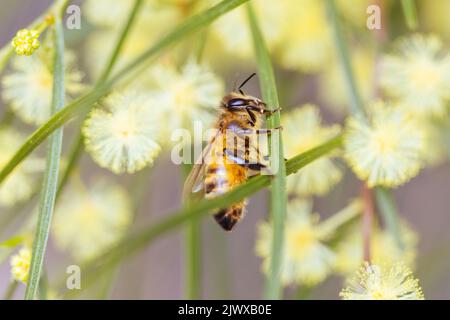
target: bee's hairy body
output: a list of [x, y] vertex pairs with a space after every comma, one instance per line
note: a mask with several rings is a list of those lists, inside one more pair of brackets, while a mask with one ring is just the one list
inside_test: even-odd
[[[186, 180], [185, 188], [189, 192], [203, 191], [205, 198], [213, 198], [224, 194], [243, 183], [251, 176], [256, 174], [266, 166], [260, 158], [258, 148], [251, 136], [270, 132], [270, 129], [260, 129], [265, 114], [274, 112], [264, 108], [265, 104], [259, 99], [246, 95], [242, 92], [232, 92], [224, 97], [221, 103], [222, 110], [216, 125], [217, 132], [203, 151], [201, 165], [197, 163]], [[214, 214], [214, 218], [223, 229], [230, 231], [239, 220], [243, 217], [247, 201], [244, 199], [225, 208], [218, 209]]]
[[[216, 139], [220, 139], [222, 143], [215, 143], [212, 148], [209, 161], [205, 166], [205, 179], [204, 186], [205, 198], [211, 198], [225, 193], [245, 182], [248, 177], [248, 168], [239, 164], [233, 163], [228, 159], [228, 155], [221, 146], [227, 146], [231, 143], [227, 139], [227, 133], [219, 135]], [[218, 210], [214, 215], [215, 220], [227, 231], [231, 230], [236, 223], [242, 218], [245, 212], [245, 208], [247, 201], [245, 200], [235, 203], [229, 207]], [[232, 133], [236, 129], [240, 129], [244, 130], [249, 127], [248, 120], [245, 116], [241, 116], [231, 111], [226, 111], [220, 116], [218, 128], [219, 132], [228, 132], [229, 129]], [[231, 154], [237, 154], [239, 144], [234, 144]], [[255, 122], [255, 127], [258, 125]]]

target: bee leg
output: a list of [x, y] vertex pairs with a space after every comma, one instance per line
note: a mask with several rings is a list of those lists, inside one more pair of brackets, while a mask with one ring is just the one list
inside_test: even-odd
[[266, 134], [270, 135], [273, 132], [277, 130], [283, 130], [283, 127], [281, 126], [278, 127], [269, 129], [259, 129], [255, 130], [255, 133], [258, 134]]
[[253, 127], [255, 126], [256, 118], [254, 114], [247, 108], [246, 109], [247, 112], [250, 117], [251, 121], [249, 121], [250, 125]]
[[277, 130], [281, 130], [284, 128], [281, 126], [278, 127], [269, 129], [240, 129], [236, 130], [236, 133], [241, 134], [270, 134], [274, 131]]
[[[264, 157], [263, 155], [263, 159], [267, 161], [271, 160], [270, 159], [270, 156], [269, 155], [265, 155]], [[289, 160], [286, 158], [284, 158], [284, 161], [286, 162]]]
[[253, 169], [249, 168], [250, 170], [248, 174], [249, 178], [253, 178], [253, 177], [261, 175], [261, 174], [264, 170], [264, 175], [266, 175], [273, 176], [274, 174], [270, 168], [265, 166], [264, 166], [257, 169]]
[[230, 150], [229, 150], [225, 148], [223, 150], [226, 155], [227, 159], [231, 160], [234, 163], [239, 165], [251, 169], [249, 170], [259, 171], [267, 167], [265, 166], [267, 165], [257, 162], [259, 163], [252, 163], [248, 161], [250, 160], [244, 159], [240, 158], [242, 157], [237, 156]]
[[280, 111], [283, 109], [280, 107], [274, 109], [268, 110], [270, 109], [261, 109], [261, 113], [265, 114], [263, 115], [267, 115], [269, 116], [275, 113], [276, 112]]

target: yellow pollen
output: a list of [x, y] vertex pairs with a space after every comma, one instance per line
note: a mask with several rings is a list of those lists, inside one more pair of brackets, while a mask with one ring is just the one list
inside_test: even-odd
[[39, 83], [42, 88], [47, 88], [52, 87], [53, 83], [52, 84], [53, 80], [52, 77], [49, 72], [48, 74], [47, 72], [45, 73], [41, 72], [38, 76], [38, 80], [37, 83]]
[[438, 68], [434, 65], [427, 61], [423, 61], [421, 62], [416, 62], [416, 65], [412, 67], [411, 72], [411, 82], [419, 89], [428, 88], [432, 88], [436, 86], [439, 82], [441, 78]]
[[384, 297], [383, 293], [379, 290], [378, 290], [376, 291], [372, 294], [372, 295], [375, 300], [383, 300], [384, 298]]
[[28, 56], [32, 54], [35, 50], [39, 48], [40, 44], [39, 39], [40, 33], [36, 30], [21, 29], [17, 33], [13, 39], [11, 43], [15, 51], [19, 55], [24, 55]]
[[377, 151], [382, 154], [386, 154], [395, 151], [398, 145], [398, 141], [397, 134], [393, 131], [385, 127], [383, 131], [382, 131], [375, 132], [374, 135], [373, 142], [375, 150], [379, 150]]
[[191, 85], [189, 84], [184, 83], [180, 83], [175, 89], [176, 94], [175, 95], [175, 103], [179, 106], [186, 105], [190, 105], [194, 104], [195, 100], [195, 92]]
[[313, 231], [309, 228], [304, 227], [299, 230], [290, 231], [288, 237], [288, 245], [291, 251], [290, 254], [299, 258], [305, 254], [310, 246], [314, 243], [316, 238]]

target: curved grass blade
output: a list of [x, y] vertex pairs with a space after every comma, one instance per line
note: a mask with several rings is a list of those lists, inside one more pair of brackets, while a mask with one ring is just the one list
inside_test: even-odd
[[[359, 94], [351, 67], [350, 57], [348, 51], [346, 42], [340, 24], [334, 0], [327, 0], [327, 6], [328, 12], [333, 23], [334, 35], [335, 44], [337, 48], [341, 62], [343, 66], [344, 77], [347, 84], [348, 92], [351, 102], [352, 107], [350, 111], [355, 116], [359, 116], [363, 119], [367, 119], [367, 115], [362, 101]], [[380, 211], [384, 221], [388, 227], [389, 232], [391, 233], [396, 240], [399, 248], [403, 249], [403, 242], [398, 225], [399, 215], [393, 197], [388, 189], [380, 188], [375, 189], [377, 206]]]
[[88, 111], [93, 105], [96, 102], [105, 95], [121, 81], [127, 76], [134, 75], [136, 71], [141, 72], [144, 70], [142, 66], [152, 58], [169, 47], [184, 39], [188, 35], [206, 26], [219, 17], [249, 0], [225, 0], [215, 6], [191, 17], [131, 62], [125, 66], [119, 71], [109, 80], [101, 84], [94, 89], [65, 106], [64, 108], [54, 115], [44, 124], [31, 134], [25, 142], [0, 172], [0, 185], [4, 180], [20, 162], [47, 138], [55, 130], [74, 117]]
[[[61, 1], [57, 1], [52, 5], [41, 15], [37, 18], [30, 24], [25, 28], [30, 29], [35, 29], [45, 20], [48, 15], [56, 9], [61, 8], [65, 8], [69, 0], [63, 0]], [[9, 60], [14, 54], [14, 49], [11, 45], [9, 41], [0, 49], [0, 74], [5, 66]]]
[[[271, 181], [271, 177], [266, 175], [263, 175], [252, 178], [244, 184], [219, 197], [211, 199], [204, 199], [186, 206], [156, 223], [153, 223], [130, 235], [124, 239], [116, 246], [92, 262], [82, 266], [85, 287], [98, 278], [98, 272], [104, 272], [108, 267], [113, 267], [123, 259], [136, 253], [144, 248], [161, 235], [166, 234], [192, 219], [198, 219], [207, 215], [213, 210], [220, 207], [226, 206], [231, 203], [237, 202], [270, 185]], [[310, 163], [342, 145], [342, 136], [340, 135], [322, 144], [290, 159], [286, 163], [286, 175], [293, 174]], [[59, 280], [57, 287], [61, 287], [66, 278]], [[71, 292], [67, 295], [73, 295], [78, 294], [75, 292]]]
[[[36, 228], [29, 273], [29, 277], [25, 293], [25, 299], [30, 300], [36, 297], [39, 287], [39, 282], [43, 265], [53, 212], [58, 184], [58, 176], [62, 144], [63, 131], [61, 127], [53, 133], [49, 140], [46, 167], [40, 201], [37, 227]], [[54, 68], [53, 75], [53, 84], [52, 113], [54, 113], [64, 106], [65, 93], [64, 84], [64, 38], [62, 21], [59, 15], [56, 15], [54, 28], [55, 46]]]
[[[107, 80], [111, 73], [117, 61], [125, 43], [129, 35], [139, 10], [142, 6], [143, 0], [136, 0], [131, 10], [114, 47], [108, 60], [99, 78], [96, 83], [97, 86]], [[83, 138], [80, 130], [77, 131], [69, 156], [67, 165], [61, 176], [57, 194], [57, 198], [61, 193], [73, 170], [76, 166], [82, 154], [83, 148]]]
[[[266, 299], [280, 299], [282, 294], [282, 290], [280, 278], [282, 258], [282, 251], [287, 201], [286, 184], [286, 169], [284, 165], [284, 160], [281, 130], [276, 135], [272, 135], [272, 140], [269, 144], [271, 157], [279, 164], [276, 175], [273, 177], [271, 185], [271, 216], [274, 228], [273, 229], [270, 264], [269, 269], [270, 271], [266, 282], [264, 295]], [[279, 105], [274, 73], [269, 54], [255, 14], [250, 3], [247, 5], [248, 17], [253, 40], [262, 94], [264, 101], [272, 108], [277, 108]], [[274, 128], [280, 127], [280, 112], [278, 111], [268, 119], [268, 128]]]
[[346, 87], [350, 102], [349, 108], [350, 113], [356, 116], [366, 117], [365, 109], [354, 78], [348, 48], [342, 30], [342, 28], [339, 22], [339, 18], [334, 0], [326, 0], [328, 14], [332, 24], [334, 40], [342, 70]]
[[412, 30], [416, 30], [418, 25], [417, 12], [416, 5], [414, 1], [415, 0], [401, 0], [402, 7], [403, 13], [405, 17], [406, 23], [409, 29]]

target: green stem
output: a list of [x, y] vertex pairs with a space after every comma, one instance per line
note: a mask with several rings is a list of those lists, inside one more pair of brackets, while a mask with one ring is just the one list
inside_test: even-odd
[[330, 235], [332, 235], [334, 230], [337, 230], [348, 223], [361, 214], [363, 208], [361, 202], [353, 202], [352, 204], [341, 210], [333, 214], [332, 216], [321, 222], [318, 228], [317, 233], [321, 238], [325, 240], [329, 240]]
[[81, 156], [83, 149], [83, 141], [82, 136], [79, 130], [78, 133], [74, 140], [76, 141], [73, 144], [69, 155], [69, 159], [64, 171], [63, 172], [60, 179], [57, 192], [57, 200], [62, 193], [62, 191], [77, 164]]
[[[97, 87], [102, 83], [107, 80], [115, 65], [128, 36], [140, 8], [142, 4], [142, 0], [135, 0], [134, 6], [133, 6], [125, 23], [112, 52], [96, 84]], [[68, 163], [62, 175], [59, 185], [57, 197], [61, 194], [61, 192], [68, 180], [73, 170], [76, 166], [81, 156], [83, 149], [83, 138], [81, 133], [79, 130], [74, 140]]]
[[418, 26], [417, 13], [416, 5], [414, 0], [402, 0], [401, 2], [404, 16], [405, 16], [406, 23], [409, 29], [411, 30], [415, 30]]
[[298, 289], [296, 293], [296, 297], [294, 297], [298, 300], [308, 300], [310, 297], [314, 288], [313, 286], [301, 285]]
[[71, 119], [88, 111], [101, 98], [117, 85], [124, 78], [131, 75], [136, 76], [136, 71], [142, 72], [146, 70], [143, 66], [154, 57], [169, 47], [181, 41], [194, 32], [208, 25], [219, 17], [249, 0], [224, 0], [217, 5], [198, 14], [191, 17], [136, 58], [125, 66], [110, 79], [96, 87], [91, 91], [76, 99], [50, 118], [46, 123], [33, 132], [0, 172], [0, 185], [17, 165], [22, 161], [54, 131]]
[[39, 300], [47, 300], [48, 298], [48, 280], [47, 271], [44, 269], [42, 272], [41, 278], [39, 282], [39, 286], [38, 293]]
[[[133, 206], [132, 210], [133, 214], [133, 222], [135, 222], [137, 216], [141, 208], [142, 204], [142, 200], [145, 194], [148, 189], [148, 185], [150, 180], [150, 175], [152, 171], [152, 168], [146, 168], [139, 174], [134, 176], [130, 185], [130, 193], [132, 196], [132, 202]], [[117, 280], [120, 274], [120, 263], [116, 264], [118, 265], [113, 265], [109, 268], [102, 269], [102, 274], [105, 274], [104, 278], [105, 278], [104, 284], [101, 289], [99, 294], [100, 298], [107, 298], [108, 294], [110, 294], [114, 288], [115, 281]], [[82, 292], [77, 290], [73, 290], [65, 293], [64, 298], [69, 298]], [[91, 284], [87, 281], [83, 280], [83, 287], [86, 288]], [[110, 290], [111, 291], [107, 292], [106, 283], [108, 282], [107, 278], [109, 278], [109, 286]], [[59, 282], [65, 282], [65, 276], [63, 280]], [[131, 229], [127, 231], [131, 233]], [[148, 205], [148, 200], [145, 204]]]
[[0, 121], [0, 127], [5, 127], [9, 125], [13, 122], [14, 118], [14, 112], [12, 111], [9, 108], [5, 110]]
[[204, 29], [200, 35], [200, 39], [199, 44], [196, 50], [196, 58], [198, 63], [200, 63], [203, 57], [206, 47], [206, 45], [209, 33], [209, 29]]
[[[59, 1], [55, 1], [54, 4], [49, 7], [44, 13], [34, 20], [31, 24], [26, 27], [26, 29], [34, 29], [38, 28], [42, 25], [49, 14], [53, 12], [62, 13], [62, 10], [66, 7], [69, 0], [63, 0]], [[14, 55], [14, 49], [10, 43], [11, 42], [7, 42], [7, 44], [3, 46], [0, 50], [0, 74], [11, 57]], [[49, 26], [47, 24], [44, 29]], [[44, 30], [40, 30], [41, 33]]]
[[114, 288], [115, 281], [117, 278], [120, 271], [120, 265], [118, 265], [111, 269], [105, 271], [104, 279], [103, 280], [104, 282], [100, 289], [98, 300], [106, 300], [110, 298], [113, 290]]
[[[266, 283], [264, 296], [268, 299], [280, 299], [282, 294], [282, 288], [280, 280], [282, 251], [287, 201], [286, 184], [286, 169], [284, 165], [284, 160], [282, 138], [280, 131], [279, 134], [273, 135], [268, 145], [272, 148], [269, 151], [271, 156], [274, 161], [279, 164], [278, 169], [272, 180], [271, 187], [271, 212], [273, 223], [273, 238], [271, 250], [270, 267], [270, 271]], [[252, 34], [263, 99], [271, 108], [278, 108], [279, 102], [274, 73], [268, 50], [266, 46], [265, 41], [260, 29], [258, 21], [251, 4], [248, 4], [248, 17]], [[280, 126], [280, 112], [278, 111], [268, 119], [268, 128], [276, 128]]]
[[13, 297], [16, 290], [18, 286], [18, 282], [14, 280], [12, 280], [7, 288], [4, 298], [4, 300], [11, 300]]
[[129, 32], [134, 22], [138, 12], [142, 4], [143, 0], [135, 0], [135, 3], [121, 32], [116, 45], [106, 65], [97, 82], [97, 83], [101, 83], [107, 80], [117, 60], [125, 42], [128, 37]]
[[[60, 161], [63, 131], [60, 129], [53, 133], [49, 140], [46, 168], [40, 202], [37, 227], [36, 229], [30, 266], [29, 277], [25, 294], [25, 299], [34, 299], [38, 291], [38, 287], [42, 269], [54, 207], [58, 181], [58, 176]], [[52, 113], [54, 113], [64, 106], [65, 91], [64, 88], [64, 38], [62, 21], [59, 15], [55, 16], [55, 48], [52, 105]]]
[[[150, 243], [161, 235], [173, 230], [177, 227], [193, 219], [205, 216], [213, 210], [241, 200], [249, 196], [267, 186], [271, 183], [271, 177], [267, 175], [261, 175], [250, 179], [244, 184], [233, 189], [224, 195], [211, 199], [204, 199], [186, 206], [172, 214], [168, 214], [166, 218], [155, 224], [154, 223], [130, 235], [124, 239], [113, 249], [101, 256], [94, 262], [82, 267], [84, 283], [90, 283], [94, 281], [98, 278], [98, 274], [104, 270], [105, 266], [112, 266], [118, 263], [123, 259], [146, 247]], [[321, 145], [290, 159], [286, 163], [286, 171], [288, 175], [293, 174], [308, 164], [342, 145], [342, 136], [339, 135]], [[59, 283], [65, 283], [65, 278], [59, 281]]]
[[398, 247], [402, 250], [404, 250], [404, 244], [403, 240], [401, 236], [400, 227], [397, 209], [395, 205], [395, 202], [389, 190], [384, 188], [378, 187], [375, 191], [376, 199], [382, 216], [388, 230], [393, 236], [396, 242]]
[[366, 117], [365, 109], [360, 95], [358, 91], [355, 79], [352, 70], [349, 53], [346, 41], [343, 34], [334, 0], [325, 0], [327, 4], [327, 9], [333, 29], [333, 36], [339, 59], [343, 72], [344, 80], [346, 85], [347, 93], [350, 99], [350, 114]]
[[[348, 94], [351, 99], [351, 112], [354, 116], [358, 116], [362, 119], [367, 120], [367, 115], [363, 104], [357, 89], [351, 66], [349, 53], [348, 53], [346, 41], [341, 29], [335, 5], [334, 0], [326, 0], [328, 11], [332, 21], [334, 32], [335, 45], [336, 45], [343, 68], [345, 81], [347, 84]], [[386, 225], [391, 225], [391, 227], [388, 227], [390, 231], [399, 244], [402, 244], [400, 230], [396, 227], [392, 227], [392, 223], [398, 220], [398, 212], [389, 190], [386, 189], [376, 188], [377, 198], [377, 204], [385, 221]], [[383, 199], [389, 202], [382, 203]], [[379, 194], [383, 195], [380, 198]], [[404, 246], [400, 246], [401, 249]]]
[[[151, 168], [145, 168], [140, 174], [136, 175], [132, 181], [131, 185], [131, 189], [133, 208], [132, 210], [133, 214], [133, 220], [134, 222], [139, 211], [142, 200], [146, 190], [148, 189], [149, 177], [150, 171], [151, 173]], [[110, 269], [104, 269], [104, 282], [100, 289], [99, 295], [98, 299], [102, 300], [109, 299], [114, 289], [115, 284], [120, 274], [121, 264], [117, 264]]]
[[185, 233], [185, 240], [186, 244], [185, 248], [186, 262], [186, 299], [201, 299], [201, 252], [200, 254], [201, 246], [201, 226], [199, 218], [194, 218], [187, 223]]
[[[185, 233], [185, 293], [186, 299], [199, 299], [201, 295], [201, 228], [200, 219], [195, 218], [187, 223]], [[192, 168], [192, 165], [182, 165], [184, 179], [187, 177]], [[189, 202], [189, 199], [185, 200]]]
[[[201, 298], [201, 252], [202, 248], [201, 245], [201, 223], [200, 219], [193, 219], [187, 223], [185, 234], [185, 293], [186, 299], [194, 300]], [[204, 29], [200, 34], [199, 44], [196, 54], [197, 63], [201, 63], [203, 52], [206, 46], [208, 29]], [[187, 178], [193, 166], [189, 164], [182, 165], [183, 181]], [[190, 201], [192, 199], [185, 199], [186, 201]]]
[[206, 229], [210, 233], [209, 239], [211, 248], [211, 260], [214, 261], [215, 265], [212, 271], [213, 273], [213, 278], [212, 282], [214, 285], [216, 295], [215, 299], [219, 299], [224, 300], [230, 299], [231, 293], [230, 281], [231, 277], [232, 270], [229, 266], [228, 249], [227, 241], [229, 238], [227, 234], [217, 228]]

